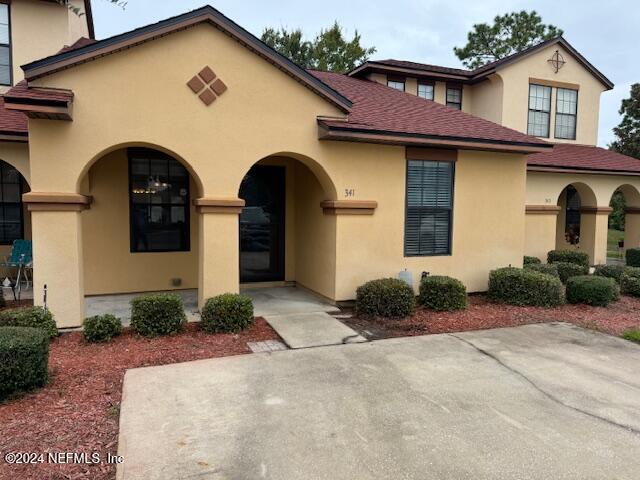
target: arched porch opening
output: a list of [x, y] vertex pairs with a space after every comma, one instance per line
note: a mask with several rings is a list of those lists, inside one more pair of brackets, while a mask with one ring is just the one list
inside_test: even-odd
[[335, 283], [335, 255], [336, 223], [335, 216], [324, 214], [321, 203], [326, 200], [334, 200], [337, 194], [335, 184], [321, 165], [307, 157], [291, 153], [278, 153], [264, 158], [255, 163], [244, 176], [238, 190], [238, 197], [245, 201], [239, 220], [240, 268], [240, 283], [246, 285], [268, 282], [300, 285], [328, 297], [333, 298]]
[[585, 225], [583, 215], [588, 209], [597, 207], [597, 202], [595, 194], [589, 186], [583, 183], [577, 182], [568, 185], [563, 189], [558, 198], [557, 204], [560, 209], [557, 219], [556, 238], [556, 249], [562, 250], [575, 249], [581, 248], [581, 242], [584, 237], [588, 236], [588, 231], [589, 225]]
[[611, 197], [610, 206], [612, 210], [609, 215], [608, 224], [608, 259], [613, 262], [620, 262], [624, 260], [624, 253], [627, 248], [640, 248], [640, 193], [637, 188], [632, 185], [626, 184], [617, 188]]
[[[199, 283], [199, 218], [192, 201], [202, 195], [201, 182], [187, 163], [177, 155], [153, 145], [133, 144], [109, 149], [91, 161], [78, 180], [78, 191], [92, 198], [91, 207], [81, 213], [82, 263], [84, 294], [89, 297], [164, 291], [180, 291], [188, 313], [197, 309], [197, 291]], [[128, 314], [128, 297], [121, 297], [111, 305], [106, 296], [99, 301], [86, 302], [87, 314], [110, 313]]]

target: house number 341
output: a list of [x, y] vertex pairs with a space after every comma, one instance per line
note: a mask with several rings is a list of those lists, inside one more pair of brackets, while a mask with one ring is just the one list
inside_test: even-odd
[[355, 195], [355, 189], [351, 189], [347, 188], [346, 190], [345, 188], [345, 197], [349, 198], [350, 197], [354, 197]]

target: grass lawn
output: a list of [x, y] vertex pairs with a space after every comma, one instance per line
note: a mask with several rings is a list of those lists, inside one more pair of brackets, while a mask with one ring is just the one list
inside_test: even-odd
[[610, 258], [615, 258], [619, 259], [623, 258], [618, 247], [618, 242], [623, 241], [624, 239], [624, 231], [609, 229], [608, 232], [608, 251], [607, 256]]

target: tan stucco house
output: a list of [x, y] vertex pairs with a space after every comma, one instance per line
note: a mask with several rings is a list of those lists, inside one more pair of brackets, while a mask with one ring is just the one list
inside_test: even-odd
[[[396, 61], [368, 62], [347, 75], [303, 70], [209, 6], [105, 40], [94, 41], [90, 15], [79, 17], [42, 0], [13, 1], [0, 4], [0, 20], [11, 24], [6, 44], [13, 53], [0, 110], [0, 149], [5, 246], [16, 238], [32, 238], [34, 251], [34, 302], [42, 305], [46, 284], [47, 303], [62, 328], [81, 325], [86, 295], [198, 288], [199, 302], [216, 294], [238, 291], [242, 284], [296, 284], [335, 302], [353, 299], [358, 284], [409, 269], [417, 282], [422, 271], [458, 277], [472, 291], [486, 290], [489, 270], [506, 265], [521, 265], [525, 253], [542, 257], [553, 248], [581, 248], [589, 253], [594, 263], [605, 263], [608, 204], [613, 191], [621, 187], [628, 202], [627, 245], [640, 246], [640, 162], [595, 147], [600, 93], [612, 88], [611, 82], [561, 38], [473, 71]], [[34, 34], [36, 20], [55, 11], [62, 23]], [[581, 230], [578, 247], [566, 242], [565, 226]], [[5, 182], [5, 169], [17, 181]], [[52, 40], [44, 42], [44, 32], [51, 32]]]

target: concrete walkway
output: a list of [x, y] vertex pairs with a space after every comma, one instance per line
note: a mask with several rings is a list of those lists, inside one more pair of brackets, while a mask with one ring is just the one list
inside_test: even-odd
[[120, 420], [119, 453], [125, 460], [116, 473], [119, 480], [239, 479], [304, 480], [452, 480], [532, 480], [637, 479], [640, 468], [640, 380], [637, 373], [640, 347], [629, 342], [564, 324], [546, 324], [488, 331], [394, 339], [367, 343], [249, 355], [131, 370], [125, 376]]
[[327, 312], [338, 313], [339, 309], [311, 293], [305, 290], [293, 287], [267, 288], [247, 289], [242, 292], [252, 298], [254, 305], [254, 315], [263, 317], [279, 335], [289, 347], [293, 349], [364, 342], [368, 341], [352, 329], [334, 318]]

